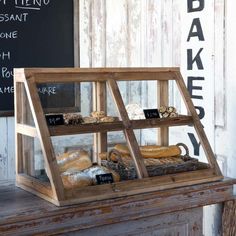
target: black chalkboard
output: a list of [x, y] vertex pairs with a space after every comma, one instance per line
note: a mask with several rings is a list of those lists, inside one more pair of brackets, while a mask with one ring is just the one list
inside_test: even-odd
[[113, 183], [114, 181], [113, 177], [111, 173], [108, 173], [104, 174], [96, 175], [97, 184], [102, 185], [100, 184], [104, 184]]
[[63, 116], [62, 114], [47, 114], [49, 115], [45, 115], [46, 121], [49, 126], [51, 126], [64, 125], [64, 121]]
[[[44, 67], [74, 67], [74, 35], [73, 22], [74, 18], [73, 13], [73, 0], [0, 0], [0, 115], [5, 115], [9, 114], [13, 115], [14, 105], [13, 68]], [[39, 94], [42, 99], [43, 106], [52, 108], [60, 106], [69, 107], [73, 107], [75, 104], [74, 84], [63, 85], [59, 84], [43, 84], [39, 89]], [[54, 93], [48, 94], [48, 87], [54, 89]]]
[[160, 118], [159, 112], [158, 109], [146, 109], [142, 110], [144, 111], [145, 118], [148, 119], [156, 118]]

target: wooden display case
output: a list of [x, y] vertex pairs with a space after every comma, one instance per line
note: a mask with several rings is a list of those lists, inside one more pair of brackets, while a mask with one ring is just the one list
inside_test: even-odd
[[[16, 185], [59, 206], [68, 205], [99, 200], [114, 198], [179, 187], [220, 180], [223, 178], [203, 128], [187, 90], [178, 68], [122, 68], [84, 69], [65, 68], [57, 69], [36, 69], [14, 69], [15, 89], [16, 144]], [[87, 133], [94, 133], [94, 145], [97, 153], [107, 150], [107, 132], [111, 131], [123, 131], [132, 157], [135, 165], [138, 179], [107, 184], [84, 187], [70, 190], [64, 189], [51, 139], [52, 136], [58, 136]], [[160, 145], [168, 145], [169, 141], [169, 126], [193, 125], [200, 141], [208, 161], [209, 168], [203, 170], [199, 170], [153, 177], [149, 177], [134, 133], [134, 129], [154, 128], [159, 128], [158, 139]], [[106, 86], [108, 86], [120, 116], [120, 121], [116, 121], [111, 123], [87, 124], [83, 124], [74, 126], [48, 126], [46, 122], [44, 111], [41, 104], [37, 89], [37, 84], [52, 83], [72, 83], [86, 82], [93, 82], [94, 87], [93, 91], [94, 97], [94, 110], [106, 110]], [[168, 81], [175, 81], [181, 94], [189, 115], [182, 115], [172, 118], [161, 118], [137, 120], [130, 120], [125, 107], [117, 82], [120, 81], [133, 81], [144, 80], [153, 80], [158, 82], [158, 88], [157, 97], [160, 105], [168, 105]], [[32, 139], [37, 137], [39, 139], [44, 156], [44, 160], [50, 182], [46, 182], [42, 180], [32, 177], [30, 173], [32, 166], [29, 152]], [[34, 125], [30, 123], [29, 113], [31, 113]]]

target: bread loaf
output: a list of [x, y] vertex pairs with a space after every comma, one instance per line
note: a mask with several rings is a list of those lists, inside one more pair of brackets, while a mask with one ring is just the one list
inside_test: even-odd
[[70, 189], [87, 186], [92, 185], [92, 180], [87, 174], [82, 172], [83, 171], [76, 171], [78, 172], [72, 171], [67, 171], [63, 173], [62, 172], [61, 176], [63, 184], [65, 189]]
[[129, 149], [126, 145], [120, 144], [116, 144], [114, 147], [114, 149], [118, 151], [122, 154], [130, 155], [130, 153]]
[[78, 150], [76, 151], [71, 151], [63, 154], [57, 157], [57, 162], [61, 173], [66, 171], [71, 168], [74, 170], [80, 171], [90, 167], [92, 166], [92, 163], [90, 158], [88, 152], [87, 152], [83, 150]]
[[[181, 150], [178, 146], [174, 145], [168, 146], [169, 147], [155, 145], [152, 145], [148, 146], [142, 146], [140, 147], [140, 151], [144, 159], [145, 158], [157, 158], [168, 157], [177, 156], [181, 155]], [[118, 151], [123, 155], [130, 155], [130, 153], [128, 148], [126, 145], [118, 144], [116, 145], [115, 145], [114, 149]]]
[[147, 149], [143, 148], [141, 151], [142, 156], [145, 158], [157, 158], [170, 157], [177, 156], [181, 155], [181, 150], [178, 146], [174, 145], [170, 145], [172, 146], [164, 147], [159, 147], [155, 149]]
[[113, 170], [110, 169], [102, 166], [95, 165], [82, 171], [79, 171], [73, 168], [69, 169], [61, 174], [62, 181], [65, 188], [68, 189], [76, 188], [81, 187], [92, 185], [96, 185], [97, 184], [96, 175], [98, 175], [110, 173], [112, 174], [114, 182], [116, 182], [120, 181], [120, 175]]

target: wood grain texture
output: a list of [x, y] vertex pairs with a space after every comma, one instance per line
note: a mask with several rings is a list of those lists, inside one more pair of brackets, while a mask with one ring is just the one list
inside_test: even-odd
[[236, 200], [232, 200], [230, 201], [226, 201], [223, 206], [222, 226], [222, 236], [232, 236], [236, 235], [236, 223], [235, 219], [236, 215]]
[[[157, 88], [157, 101], [158, 107], [165, 106], [169, 106], [169, 87], [168, 85], [169, 81], [158, 81]], [[168, 146], [169, 144], [169, 128], [167, 127], [161, 127], [161, 128], [158, 133], [158, 143], [159, 145]]]
[[29, 80], [24, 84], [29, 102], [31, 110], [34, 120], [38, 135], [41, 145], [44, 156], [44, 159], [48, 174], [54, 194], [54, 199], [64, 199], [63, 185], [62, 182], [59, 172], [53, 147], [52, 144], [47, 126], [42, 107], [40, 103], [40, 99], [37, 90], [35, 82], [33, 78], [30, 79], [32, 80]]
[[121, 198], [111, 199], [102, 201], [99, 203], [95, 202], [59, 208], [28, 193], [16, 187], [12, 184], [2, 184], [0, 188], [1, 194], [0, 199], [0, 231], [6, 235], [32, 235], [32, 233], [40, 235], [53, 235], [64, 234], [83, 230], [88, 231], [94, 227], [98, 229], [103, 225], [110, 225], [112, 230], [112, 225], [120, 223], [123, 225], [139, 220], [154, 216], [157, 217], [163, 214], [199, 207], [232, 199], [232, 185], [236, 182], [226, 178], [225, 180], [212, 183], [203, 184], [180, 188], [149, 193], [145, 193]]
[[[93, 111], [104, 111], [107, 116], [107, 98], [106, 83], [102, 82], [93, 82], [93, 91], [94, 89], [93, 96]], [[103, 132], [106, 130], [101, 130], [101, 132], [95, 133], [94, 136], [94, 146], [93, 151], [94, 149], [93, 161], [100, 164], [100, 159], [98, 158], [98, 154], [102, 152], [107, 152], [107, 132]]]
[[225, 1], [221, 0], [216, 0], [214, 8], [215, 12], [214, 17], [215, 17], [214, 34], [214, 39], [215, 59], [214, 72], [215, 80], [218, 83], [215, 83], [215, 108], [214, 106], [215, 112], [215, 123], [217, 126], [224, 127], [226, 122], [225, 111], [226, 107], [225, 100], [225, 60], [226, 60], [225, 55], [225, 32], [224, 34], [225, 28]]
[[148, 174], [142, 157], [139, 148], [134, 132], [125, 107], [117, 84], [115, 80], [111, 78], [111, 79], [107, 81], [115, 103], [120, 116], [124, 125], [124, 132], [127, 143], [128, 146], [132, 157], [134, 161], [135, 166], [138, 178], [141, 178], [148, 177]]
[[205, 152], [208, 162], [215, 171], [216, 174], [223, 177], [220, 169], [217, 162], [214, 154], [212, 150], [209, 142], [206, 135], [202, 125], [195, 109], [192, 101], [188, 92], [187, 93], [187, 89], [183, 79], [180, 73], [176, 73], [177, 78], [176, 82], [179, 88], [179, 90], [185, 103], [186, 107], [190, 113], [193, 118], [194, 122], [195, 131], [197, 132], [198, 136], [198, 137]]

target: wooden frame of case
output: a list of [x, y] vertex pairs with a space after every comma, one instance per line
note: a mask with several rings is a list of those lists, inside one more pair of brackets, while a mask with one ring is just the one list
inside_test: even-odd
[[[211, 148], [193, 104], [183, 80], [179, 68], [122, 68], [82, 69], [77, 68], [43, 69], [14, 69], [15, 92], [16, 162], [16, 185], [59, 206], [67, 205], [131, 195], [190, 185], [219, 180], [223, 178]], [[136, 168], [138, 179], [102, 185], [83, 187], [77, 189], [65, 190], [60, 176], [54, 151], [51, 140], [51, 136], [66, 135], [86, 133], [94, 133], [94, 147], [97, 152], [106, 151], [107, 147], [107, 131], [123, 131]], [[168, 145], [168, 127], [173, 126], [189, 125], [192, 124], [195, 129], [206, 155], [210, 168], [208, 169], [154, 177], [149, 177], [140, 152], [137, 141], [134, 134], [134, 129], [150, 128], [159, 127], [159, 139], [161, 145]], [[52, 83], [55, 82], [61, 83], [76, 82], [93, 82], [94, 110], [106, 110], [106, 84], [107, 84], [118, 110], [121, 120], [112, 123], [86, 124], [74, 126], [52, 126], [48, 127], [45, 118], [44, 112], [41, 105], [36, 86], [39, 83]], [[175, 80], [190, 115], [183, 115], [173, 118], [165, 118], [142, 120], [130, 120], [124, 105], [117, 83], [120, 80], [124, 81], [139, 80], [154, 80], [158, 81], [158, 100], [161, 105], [168, 105], [168, 80]], [[31, 164], [23, 163], [25, 153], [24, 148], [31, 145], [22, 139], [24, 136], [29, 137], [37, 137], [39, 138], [50, 183], [46, 183], [23, 173], [25, 164], [30, 172]], [[34, 121], [35, 127], [26, 123], [28, 115], [26, 99], [28, 101], [30, 110]]]

